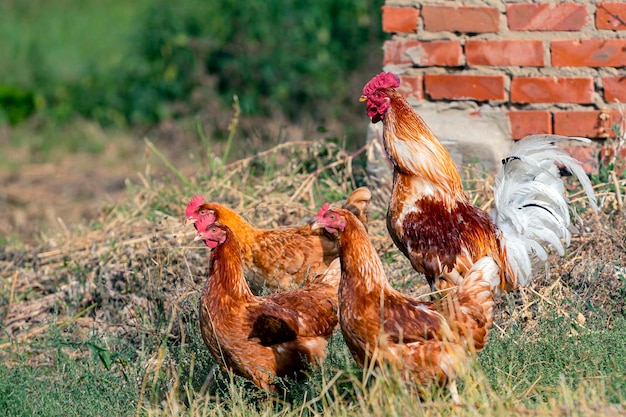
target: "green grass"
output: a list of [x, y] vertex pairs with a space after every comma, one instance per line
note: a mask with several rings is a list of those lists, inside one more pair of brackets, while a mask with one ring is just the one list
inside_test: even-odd
[[52, 163], [75, 157], [79, 154], [86, 157], [106, 154], [101, 159], [101, 166], [119, 165], [121, 160], [137, 160], [137, 150], [141, 148], [141, 143], [131, 132], [120, 129], [109, 128], [104, 130], [97, 123], [79, 120], [66, 124], [58, 124], [51, 120], [40, 120], [37, 127], [30, 123], [24, 123], [7, 130], [7, 143], [4, 148], [5, 152], [0, 153], [0, 170], [7, 172], [15, 172], [20, 170], [23, 165], [28, 164]]
[[64, 328], [52, 326], [50, 331], [42, 337], [14, 350], [0, 365], [0, 414], [8, 416], [71, 416], [128, 415], [133, 413], [137, 405], [138, 393], [136, 382], [132, 378], [136, 372], [130, 369], [129, 361], [118, 355], [111, 355], [108, 349], [102, 347], [104, 342], [93, 337], [83, 341], [69, 342], [68, 337], [76, 338]]
[[78, 79], [88, 73], [95, 67], [103, 71], [113, 68], [132, 50], [134, 27], [136, 20], [143, 8], [154, 0], [125, 1], [121, 0], [57, 0], [52, 2], [43, 0], [30, 0], [26, 2], [16, 1], [4, 1], [0, 5], [0, 78], [3, 84], [11, 84], [25, 86], [35, 85], [44, 80], [56, 80], [60, 84]]
[[[56, 1], [30, 0], [25, 2], [17, 1], [0, 1], [0, 90], [5, 86], [33, 94], [36, 108], [42, 114], [48, 111], [44, 95], [54, 95], [62, 103], [66, 94], [63, 86], [85, 81], [95, 73], [106, 73], [116, 70], [124, 58], [129, 56], [136, 47], [137, 21], [145, 8], [156, 0], [125, 1], [121, 0], [60, 0]], [[53, 110], [57, 116], [41, 118], [8, 130], [9, 142], [14, 152], [3, 152], [0, 156], [0, 166], [13, 169], [21, 163], [54, 161], [65, 155], [77, 152], [100, 153], [105, 148], [103, 136], [84, 131], [87, 123], [81, 122], [65, 124], [56, 122], [71, 117], [74, 110], [60, 106]], [[6, 115], [0, 107], [0, 125], [6, 123]]]
[[[297, 383], [288, 383], [289, 395], [287, 402], [269, 400], [250, 383], [219, 370], [203, 345], [195, 321], [188, 321], [185, 327], [188, 331], [179, 341], [145, 339], [142, 349], [133, 348], [122, 341], [108, 341], [106, 336], [78, 339], [69, 327], [54, 326], [41, 338], [5, 353], [0, 369], [0, 407], [7, 416], [36, 415], [46, 416], [67, 415], [96, 416], [134, 415], [139, 409], [140, 415], [286, 415], [407, 415], [449, 415], [452, 406], [444, 401], [448, 395], [437, 388], [424, 390], [400, 382], [393, 377], [376, 379], [357, 368], [337, 332], [329, 344], [329, 356], [322, 369], [312, 370], [311, 379]], [[455, 415], [498, 415], [505, 410], [513, 415], [518, 410], [534, 410], [544, 415], [584, 415], [610, 405], [625, 404], [626, 346], [626, 319], [620, 318], [610, 322], [597, 318], [575, 336], [568, 335], [569, 326], [558, 320], [545, 320], [535, 331], [517, 329], [500, 338], [493, 338], [485, 351], [481, 353], [472, 371], [460, 384], [462, 401], [476, 406], [456, 408]], [[186, 303], [190, 313], [195, 306], [192, 300]]]
[[529, 407], [547, 401], [552, 395], [551, 391], [563, 384], [572, 391], [591, 386], [609, 402], [618, 403], [626, 401], [626, 334], [626, 317], [619, 317], [608, 321], [606, 317], [596, 316], [583, 327], [570, 319], [554, 316], [541, 321], [537, 329], [527, 330], [518, 327], [513, 328], [500, 340], [492, 340], [480, 355], [480, 363], [493, 386], [498, 386], [502, 381], [507, 385], [506, 389], [525, 398], [525, 402]]
[[[172, 165], [172, 175], [157, 179], [146, 176], [141, 184], [129, 184], [129, 200], [105, 210], [100, 221], [56, 239], [61, 255], [41, 256], [47, 247], [36, 253], [8, 252], [0, 260], [10, 259], [17, 272], [0, 275], [0, 321], [5, 329], [0, 338], [0, 410], [7, 415], [26, 415], [273, 416], [473, 416], [526, 415], [611, 416], [624, 411], [626, 386], [626, 318], [621, 311], [605, 315], [600, 305], [585, 310], [578, 294], [548, 300], [535, 295], [530, 305], [537, 309], [535, 320], [498, 322], [507, 329], [502, 336], [495, 326], [486, 349], [479, 354], [469, 374], [459, 381], [462, 406], [451, 405], [446, 389], [405, 384], [390, 371], [359, 370], [337, 331], [330, 342], [328, 358], [321, 368], [311, 370], [309, 379], [286, 383], [287, 398], [270, 399], [249, 382], [221, 370], [202, 342], [197, 319], [197, 297], [206, 273], [207, 249], [190, 243], [194, 233], [181, 227], [180, 218], [187, 200], [197, 192], [243, 211], [253, 223], [274, 228], [283, 216], [296, 222], [311, 214], [324, 202], [348, 195], [348, 190], [360, 184], [358, 164], [351, 165], [351, 156], [334, 143], [321, 141], [307, 144], [288, 144], [227, 165], [205, 143], [207, 158], [215, 158], [215, 164], [207, 164], [194, 176], [186, 177]], [[384, 226], [384, 216], [371, 216], [370, 235], [380, 240]], [[22, 307], [18, 311], [33, 312], [17, 330], [11, 307]], [[403, 271], [405, 280], [394, 283], [404, 290], [413, 285], [413, 270]], [[566, 310], [574, 318], [579, 310], [585, 313], [584, 325], [564, 314]], [[383, 213], [382, 202], [373, 202], [370, 212]], [[52, 304], [45, 304], [46, 296], [61, 294]], [[391, 268], [395, 258], [388, 256], [384, 267]], [[48, 332], [33, 333], [49, 322]], [[164, 154], [158, 160], [170, 167]], [[623, 295], [616, 287], [614, 298]], [[594, 284], [605, 285], [595, 276]], [[521, 309], [513, 303], [506, 308]]]

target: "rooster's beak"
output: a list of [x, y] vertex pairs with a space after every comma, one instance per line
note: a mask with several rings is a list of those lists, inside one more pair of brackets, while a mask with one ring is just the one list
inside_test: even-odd
[[187, 225], [193, 224], [198, 220], [190, 217], [184, 220], [184, 226], [189, 226]]
[[360, 102], [365, 102], [369, 99], [364, 95], [361, 95], [359, 99]]

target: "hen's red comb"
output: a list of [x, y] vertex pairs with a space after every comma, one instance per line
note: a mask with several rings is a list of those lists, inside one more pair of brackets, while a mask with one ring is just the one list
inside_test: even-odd
[[198, 232], [203, 232], [207, 230], [210, 225], [214, 223], [214, 219], [210, 219], [212, 218], [205, 216], [201, 216], [198, 220], [195, 225]]
[[321, 219], [324, 215], [330, 208], [330, 205], [327, 201], [321, 208], [318, 213], [317, 216], [318, 219]]
[[195, 211], [198, 207], [204, 203], [204, 199], [203, 195], [196, 195], [190, 200], [185, 211], [185, 214], [186, 218], [193, 216]]
[[396, 88], [400, 86], [400, 80], [398, 76], [390, 72], [385, 73], [381, 71], [381, 73], [372, 78], [365, 86], [363, 89], [363, 96], [369, 96], [374, 92], [379, 89]]

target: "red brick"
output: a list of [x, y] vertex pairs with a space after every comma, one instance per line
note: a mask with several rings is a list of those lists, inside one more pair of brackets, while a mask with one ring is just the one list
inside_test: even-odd
[[585, 172], [589, 174], [594, 173], [598, 171], [598, 162], [596, 152], [594, 148], [590, 146], [564, 146], [563, 149], [567, 152], [573, 157], [580, 162]]
[[626, 66], [626, 39], [588, 39], [584, 40], [555, 40], [551, 42], [552, 66], [571, 66], [576, 67], [580, 66], [597, 67], [617, 67]]
[[464, 32], [474, 33], [499, 32], [499, 13], [497, 9], [489, 7], [469, 6], [454, 6], [422, 5], [422, 15], [424, 22], [424, 29], [428, 31], [441, 31]]
[[463, 55], [461, 45], [459, 41], [437, 41], [393, 40], [384, 42], [384, 52], [383, 65], [391, 64], [398, 65], [435, 66], [459, 66], [463, 64]]
[[409, 99], [413, 99], [418, 101], [422, 101], [424, 97], [423, 88], [423, 76], [414, 76], [400, 75], [400, 86], [398, 90], [405, 98]]
[[544, 3], [540, 4], [530, 3], [516, 3], [514, 4], [507, 4], [507, 15], [508, 25], [511, 30], [526, 31], [575, 31], [579, 30], [587, 23], [588, 15], [585, 4], [567, 3], [559, 3], [551, 5]]
[[606, 102], [611, 103], [615, 102], [626, 103], [626, 75], [622, 76], [612, 76], [602, 77], [602, 82], [604, 90], [604, 95]]
[[515, 141], [531, 134], [552, 134], [552, 126], [551, 113], [548, 111], [508, 111], [508, 116], [511, 128], [512, 137]]
[[411, 7], [382, 6], [382, 27], [384, 32], [408, 33], [417, 31], [417, 24], [420, 13], [418, 9]]
[[425, 91], [433, 100], [446, 99], [456, 100], [461, 99], [466, 99], [482, 101], [493, 100], [505, 100], [505, 96], [504, 83], [505, 79], [503, 75], [496, 75], [492, 76], [482, 75], [464, 75], [442, 74], [425, 74]]
[[512, 66], [544, 66], [544, 43], [540, 40], [467, 40], [465, 46], [466, 57], [468, 65]]
[[580, 104], [592, 103], [592, 98], [594, 91], [594, 83], [592, 77], [576, 77], [568, 78], [546, 77], [517, 77], [512, 80], [510, 88], [512, 102], [521, 103], [582, 103]]
[[[604, 111], [559, 111], [553, 113], [554, 127], [554, 133], [566, 136], [579, 136], [593, 138], [598, 138], [615, 137], [615, 133], [612, 129], [613, 124], [618, 123], [621, 117], [618, 111], [602, 112]], [[605, 115], [605, 117], [600, 116]]]
[[596, 12], [595, 21], [597, 29], [620, 30], [626, 30], [626, 3], [622, 2], [599, 2], [596, 7]]

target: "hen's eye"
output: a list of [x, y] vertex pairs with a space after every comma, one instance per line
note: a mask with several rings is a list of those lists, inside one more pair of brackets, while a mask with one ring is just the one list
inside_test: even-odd
[[199, 211], [199, 214], [203, 215], [207, 214], [206, 210], [204, 209], [203, 209]]

